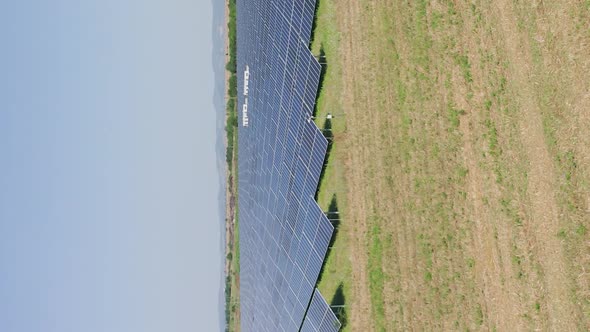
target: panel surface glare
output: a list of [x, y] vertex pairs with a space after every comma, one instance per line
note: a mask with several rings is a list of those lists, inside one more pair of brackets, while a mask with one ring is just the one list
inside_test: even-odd
[[321, 67], [310, 51], [309, 44], [316, 0], [237, 0], [237, 19], [238, 133], [238, 209], [240, 244], [240, 303], [241, 327], [243, 331], [298, 331], [302, 325], [333, 231], [333, 227], [314, 199], [328, 143], [313, 121], [312, 117], [320, 76]]

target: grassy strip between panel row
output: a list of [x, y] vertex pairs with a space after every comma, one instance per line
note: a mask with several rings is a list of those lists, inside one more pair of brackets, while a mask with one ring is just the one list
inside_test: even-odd
[[227, 173], [227, 199], [228, 205], [226, 218], [227, 236], [227, 243], [225, 293], [225, 308], [226, 332], [232, 332], [239, 331], [240, 322], [239, 303], [239, 235], [237, 207], [237, 103], [236, 50], [236, 0], [227, 0], [228, 14], [227, 20], [228, 24], [228, 61], [226, 67], [228, 72], [227, 81], [226, 127], [227, 143], [226, 151]]
[[[334, 227], [334, 231], [317, 286], [322, 293], [342, 324], [342, 331], [350, 331], [348, 324], [349, 303], [351, 299], [352, 276], [349, 229], [351, 225], [347, 220], [346, 182], [344, 164], [345, 149], [341, 138], [345, 135], [346, 127], [345, 118], [341, 111], [342, 107], [340, 93], [342, 86], [341, 75], [342, 71], [341, 62], [337, 59], [340, 55], [339, 43], [340, 37], [336, 23], [334, 1], [317, 1], [316, 15], [313, 27], [311, 48], [313, 53], [319, 60], [322, 66], [319, 88], [315, 112], [316, 123], [323, 131], [329, 141], [329, 145], [325, 160], [325, 165], [321, 175], [317, 197], [318, 203], [327, 215]], [[335, 116], [331, 119], [327, 118], [328, 114]]]
[[237, 97], [237, 78], [236, 73], [237, 69], [236, 48], [236, 0], [228, 0], [229, 11], [228, 24], [228, 41], [229, 45], [228, 49], [229, 55], [228, 62], [225, 69], [229, 72], [229, 77], [227, 83], [228, 90], [227, 95], [226, 113], [227, 115], [226, 124], [227, 142], [226, 159], [228, 166], [228, 170], [232, 171], [235, 143], [237, 124], [237, 111], [236, 107]]

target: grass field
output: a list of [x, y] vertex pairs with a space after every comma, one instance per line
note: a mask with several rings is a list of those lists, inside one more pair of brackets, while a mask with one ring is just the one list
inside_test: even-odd
[[[330, 127], [333, 141], [318, 197], [321, 205], [336, 220], [337, 232], [319, 283], [320, 290], [332, 304], [343, 305], [344, 331], [442, 330], [552, 330], [569, 331], [590, 329], [590, 112], [590, 1], [454, 1], [320, 0], [312, 49], [326, 64], [317, 109], [318, 125]], [[336, 116], [330, 123], [323, 123], [327, 112]]]

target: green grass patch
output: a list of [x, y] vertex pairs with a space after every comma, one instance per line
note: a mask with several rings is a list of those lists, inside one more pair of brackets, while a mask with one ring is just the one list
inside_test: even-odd
[[349, 291], [352, 287], [352, 268], [350, 260], [349, 244], [350, 240], [348, 236], [346, 214], [346, 179], [344, 171], [344, 162], [340, 159], [343, 147], [337, 137], [346, 131], [346, 116], [342, 112], [341, 98], [342, 84], [341, 78], [342, 72], [339, 45], [340, 35], [338, 31], [335, 4], [332, 0], [321, 0], [317, 9], [315, 27], [313, 33], [311, 47], [312, 53], [318, 57], [324, 55], [320, 60], [323, 65], [322, 86], [318, 93], [316, 104], [316, 125], [321, 128], [325, 126], [326, 117], [330, 112], [334, 117], [331, 122], [331, 134], [335, 136], [332, 143], [330, 156], [325, 160], [326, 167], [321, 180], [317, 197], [319, 206], [328, 213], [336, 203], [338, 212], [338, 227], [335, 231], [333, 246], [327, 254], [322, 272], [317, 286], [329, 304], [345, 306], [335, 311], [342, 324], [342, 332], [350, 331], [350, 326], [347, 326], [348, 304], [351, 300], [351, 295]]
[[464, 80], [468, 83], [474, 82], [473, 81], [471, 70], [471, 65], [469, 61], [469, 59], [467, 55], [461, 55], [459, 54], [455, 56], [455, 60], [457, 64], [461, 69], [463, 74]]
[[383, 294], [383, 290], [385, 277], [383, 271], [382, 265], [383, 253], [383, 247], [381, 239], [381, 229], [378, 220], [373, 220], [369, 241], [369, 275], [372, 309], [373, 307], [373, 318], [375, 325], [377, 331], [386, 331], [385, 318], [385, 312]]
[[451, 125], [450, 130], [455, 130], [459, 128], [460, 122], [460, 117], [465, 114], [465, 111], [454, 107], [450, 104], [447, 109], [447, 114], [448, 120]]
[[240, 257], [239, 238], [239, 229], [237, 211], [237, 170], [235, 169], [237, 156], [237, 129], [238, 125], [237, 110], [237, 86], [236, 65], [237, 61], [236, 44], [236, 0], [229, 0], [228, 35], [229, 58], [225, 68], [229, 73], [229, 78], [227, 82], [226, 119], [226, 127], [225, 125], [227, 143], [226, 150], [227, 176], [227, 184], [232, 189], [230, 195], [235, 201], [235, 216], [227, 216], [226, 223], [232, 223], [231, 217], [235, 219], [233, 239], [229, 239], [229, 251], [226, 256], [226, 259], [229, 264], [229, 270], [225, 282], [225, 322], [226, 320], [225, 332], [231, 332], [236, 331], [240, 323], [239, 316], [236, 312], [239, 307], [239, 261]]

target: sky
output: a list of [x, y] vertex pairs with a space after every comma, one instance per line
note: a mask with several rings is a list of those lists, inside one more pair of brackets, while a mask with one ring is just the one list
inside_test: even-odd
[[0, 332], [146, 332], [219, 331], [221, 272], [220, 182], [218, 120], [213, 102], [215, 79], [213, 69], [213, 12], [211, 0], [21, 0], [0, 2]]

